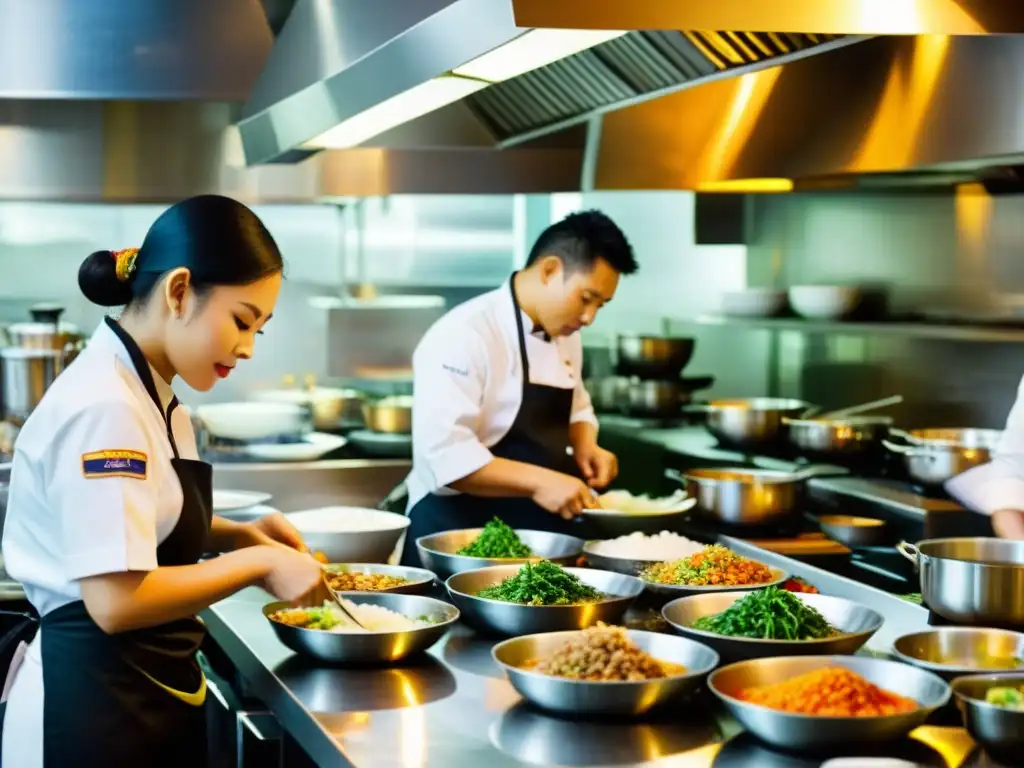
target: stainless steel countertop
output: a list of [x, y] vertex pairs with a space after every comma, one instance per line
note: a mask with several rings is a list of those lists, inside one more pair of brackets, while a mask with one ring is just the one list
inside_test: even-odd
[[[209, 630], [249, 684], [251, 693], [262, 699], [284, 727], [319, 765], [369, 768], [501, 768], [508, 766], [645, 766], [649, 768], [817, 768], [822, 762], [784, 755], [760, 746], [703, 694], [666, 719], [644, 724], [571, 722], [546, 716], [526, 707], [489, 657], [493, 642], [458, 626], [416, 664], [399, 668], [349, 670], [319, 666], [296, 655], [280, 644], [259, 608], [271, 598], [259, 589], [249, 589], [210, 608], [204, 615]], [[886, 624], [867, 646], [874, 653], [886, 653], [895, 637], [927, 625], [926, 610], [888, 594], [793, 560], [762, 551], [742, 541], [722, 540], [724, 544], [785, 568], [817, 585], [825, 593], [856, 598], [885, 614]], [[974, 744], [961, 728], [926, 727], [915, 732], [915, 738], [889, 750], [891, 755], [925, 766], [956, 768], [985, 764], [967, 758]]]

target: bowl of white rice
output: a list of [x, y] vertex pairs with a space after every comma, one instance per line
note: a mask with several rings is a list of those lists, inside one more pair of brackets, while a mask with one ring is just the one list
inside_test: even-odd
[[338, 596], [348, 611], [363, 627], [356, 626], [332, 603], [304, 608], [293, 608], [288, 602], [274, 602], [264, 606], [263, 611], [279, 640], [296, 653], [329, 663], [344, 664], [366, 663], [383, 664], [396, 662], [428, 649], [459, 619], [459, 610], [447, 602], [425, 596], [392, 593], [338, 592]]
[[703, 549], [707, 545], [692, 540], [670, 531], [662, 531], [655, 534], [648, 534], [637, 532], [611, 539], [587, 542], [583, 549], [583, 553], [591, 567], [636, 576], [644, 569], [658, 562], [669, 562], [685, 558]]
[[363, 563], [386, 563], [409, 524], [409, 518], [404, 515], [364, 508], [335, 506], [286, 513], [286, 517], [302, 535], [310, 550], [323, 553], [330, 563], [358, 562]]

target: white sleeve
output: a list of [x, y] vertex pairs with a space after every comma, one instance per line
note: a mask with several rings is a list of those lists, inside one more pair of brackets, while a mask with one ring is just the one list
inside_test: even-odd
[[597, 427], [598, 423], [592, 404], [592, 400], [583, 382], [582, 369], [583, 354], [582, 341], [576, 333], [576, 342], [571, 351], [571, 360], [574, 374], [577, 382], [574, 390], [570, 420], [570, 424], [580, 422], [588, 422]]
[[153, 472], [151, 447], [134, 411], [126, 402], [112, 400], [91, 405], [75, 415], [56, 437], [56, 446], [51, 455], [52, 465], [46, 467], [48, 500], [56, 515], [66, 574], [72, 580], [107, 573], [156, 569], [158, 488]]
[[475, 333], [459, 334], [454, 338], [428, 333], [413, 355], [413, 459], [415, 470], [433, 492], [480, 469], [494, 459], [490, 450], [483, 445], [478, 435], [482, 414], [484, 388], [488, 373], [488, 357], [482, 341]]
[[1009, 414], [1003, 434], [990, 462], [954, 477], [946, 483], [946, 490], [966, 507], [985, 514], [991, 514], [1000, 509], [1024, 510], [1024, 377], [1018, 388], [1017, 398]]

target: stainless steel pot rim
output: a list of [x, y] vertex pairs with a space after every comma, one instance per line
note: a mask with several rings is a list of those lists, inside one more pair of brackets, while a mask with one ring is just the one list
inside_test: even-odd
[[797, 399], [760, 397], [758, 398], [742, 398], [720, 399], [709, 401], [705, 407], [712, 409], [725, 410], [779, 410], [802, 409], [810, 408], [811, 404], [805, 401]]
[[[804, 481], [791, 479], [797, 472], [788, 472], [781, 470], [738, 468], [724, 467], [722, 468], [709, 468], [692, 470], [682, 474], [684, 479], [702, 484], [739, 483], [745, 485], [799, 483]], [[714, 477], [704, 473], [726, 473], [736, 476], [726, 477]]]
[[[534, 555], [522, 558], [499, 558], [479, 557], [464, 555], [459, 555], [454, 551], [441, 550], [429, 547], [423, 543], [428, 539], [458, 533], [474, 533], [478, 535], [485, 529], [482, 528], [473, 528], [469, 529], [460, 529], [425, 535], [417, 538], [415, 542], [417, 546], [429, 553], [439, 555], [455, 556], [471, 560], [492, 561], [496, 560], [507, 561], [498, 565], [512, 565], [549, 559], [544, 555]], [[585, 541], [567, 534], [554, 534], [550, 532], [531, 529], [513, 529], [517, 535], [528, 534], [540, 534], [548, 536], [562, 537], [579, 542], [580, 552]], [[565, 557], [579, 552], [572, 552], [565, 555], [556, 555], [560, 557]], [[481, 566], [485, 567], [495, 567], [493, 566]]]
[[[700, 650], [705, 653], [710, 652], [710, 656], [714, 659], [712, 663], [699, 668], [687, 667], [685, 672], [653, 679], [622, 681], [589, 681], [549, 675], [508, 664], [499, 658], [499, 650], [515, 643], [534, 638], [548, 638], [563, 636], [568, 640], [572, 636], [581, 635], [584, 630], [569, 630], [551, 633], [535, 633], [508, 638], [494, 645], [491, 651], [492, 659], [505, 670], [513, 670], [520, 674], [526, 675], [539, 679], [552, 680], [577, 686], [599, 686], [603, 689], [617, 687], [623, 688], [638, 687], [655, 682], [660, 682], [691, 679], [709, 674], [720, 662], [720, 655], [713, 649], [700, 644]], [[628, 635], [658, 636], [659, 633], [642, 630], [626, 629]], [[682, 637], [674, 637], [670, 635], [660, 635], [675, 641], [682, 641], [688, 644], [696, 644], [696, 642]]]
[[963, 688], [973, 683], [990, 683], [995, 684], [1004, 683], [1008, 684], [1015, 683], [1024, 687], [1024, 671], [987, 671], [983, 673], [962, 675], [954, 679], [950, 684], [953, 694], [960, 700], [1002, 712], [1014, 713], [1024, 717], [1024, 711], [1018, 710], [1010, 710], [999, 705], [989, 703], [984, 699], [979, 699], [964, 692]]
[[818, 515], [817, 520], [820, 525], [825, 525], [838, 528], [861, 529], [867, 528], [870, 529], [885, 527], [888, 523], [881, 519], [858, 516], [839, 514], [834, 515]]
[[830, 426], [834, 427], [851, 426], [891, 426], [894, 422], [894, 418], [886, 416], [852, 416], [846, 417], [819, 419], [815, 418], [783, 417], [783, 424], [795, 426]]
[[[645, 583], [638, 577], [600, 569], [565, 568], [569, 573], [582, 572], [612, 577], [617, 581], [621, 581], [631, 587], [628, 594], [611, 594], [605, 593], [606, 599], [583, 603], [576, 603], [565, 605], [531, 605], [481, 597], [476, 594], [464, 592], [452, 586], [451, 582], [465, 577], [469, 574], [481, 571], [509, 567], [507, 566], [489, 566], [485, 568], [469, 570], [454, 574], [445, 581], [445, 587], [449, 592], [472, 600], [476, 600], [486, 603], [535, 609], [561, 609], [576, 608], [588, 605], [597, 605], [625, 600], [633, 600], [643, 592]], [[503, 580], [499, 578], [485, 586], [491, 586]]]
[[945, 664], [931, 661], [901, 651], [898, 646], [901, 641], [908, 640], [920, 636], [936, 634], [964, 634], [991, 633], [999, 635], [1010, 636], [1017, 639], [1019, 643], [1024, 644], [1024, 633], [996, 628], [980, 627], [948, 626], [950, 627], [935, 627], [931, 629], [912, 632], [899, 636], [893, 641], [891, 649], [893, 655], [899, 659], [915, 666], [941, 673], [952, 673], [961, 672], [965, 676], [974, 676], [975, 671], [981, 676], [990, 676], [997, 675], [1001, 672], [1009, 673], [1020, 672], [1024, 683], [1024, 674], [1020, 667], [1010, 668], [1003, 670], [989, 668], [984, 670], [960, 664]]
[[[323, 569], [336, 573], [377, 574], [393, 575], [402, 574], [408, 574], [408, 585], [416, 585], [431, 582], [437, 579], [436, 574], [426, 569], [407, 566], [396, 566], [380, 563], [364, 563], [345, 562], [324, 564]], [[387, 592], [387, 590], [371, 590], [361, 591], [355, 590], [354, 594], [372, 594], [378, 592]]]
[[[1002, 435], [1004, 430], [981, 428], [968, 428], [930, 428], [905, 431], [900, 429], [895, 434], [905, 437], [914, 447], [945, 447], [974, 449], [995, 447]], [[977, 439], [965, 441], [964, 437]]]
[[923, 559], [950, 561], [975, 565], [982, 565], [988, 568], [995, 568], [1016, 569], [1024, 567], [1024, 563], [999, 562], [931, 554], [921, 551], [931, 545], [940, 545], [958, 542], [970, 542], [983, 541], [987, 543], [994, 542], [997, 547], [1002, 541], [1008, 546], [1013, 546], [1016, 542], [1001, 539], [978, 537], [946, 537], [948, 538], [929, 539], [920, 541], [915, 544], [904, 541], [899, 542], [895, 547], [908, 559], [918, 558]]

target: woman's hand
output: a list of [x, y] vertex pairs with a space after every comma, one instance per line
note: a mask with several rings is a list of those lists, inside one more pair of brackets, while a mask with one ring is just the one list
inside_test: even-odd
[[309, 551], [300, 533], [288, 520], [286, 516], [279, 512], [275, 512], [264, 516], [250, 523], [245, 524], [247, 529], [246, 533], [249, 540], [249, 546], [262, 545], [283, 545], [289, 548], [305, 553]]
[[593, 488], [601, 489], [605, 488], [614, 480], [618, 473], [618, 464], [617, 457], [611, 452], [598, 446], [596, 442], [574, 448], [574, 455], [581, 471], [589, 486]]

